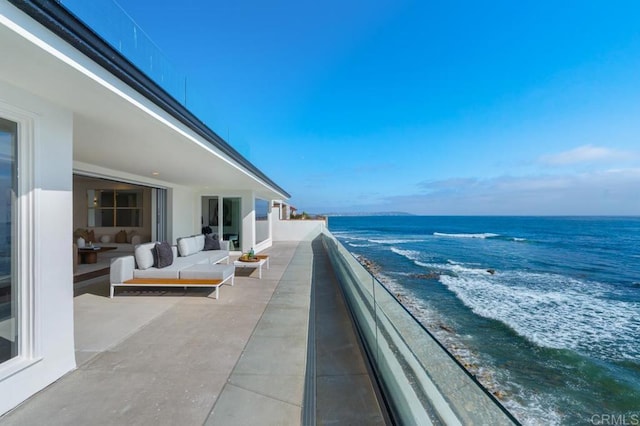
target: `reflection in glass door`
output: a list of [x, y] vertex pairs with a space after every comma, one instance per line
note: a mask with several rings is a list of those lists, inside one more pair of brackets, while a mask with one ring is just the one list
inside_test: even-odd
[[223, 198], [222, 208], [222, 212], [223, 239], [230, 241], [230, 250], [238, 251], [242, 251], [243, 249], [241, 245], [242, 227], [241, 202], [241, 198], [237, 197], [238, 198]]
[[167, 241], [167, 189], [155, 188], [152, 191], [152, 195], [155, 201], [155, 216], [154, 220], [155, 228], [155, 241]]
[[0, 364], [18, 355], [18, 302], [18, 291], [16, 279], [16, 268], [17, 257], [14, 252], [16, 248], [15, 241], [17, 177], [16, 168], [17, 134], [17, 124], [13, 122], [0, 118]]

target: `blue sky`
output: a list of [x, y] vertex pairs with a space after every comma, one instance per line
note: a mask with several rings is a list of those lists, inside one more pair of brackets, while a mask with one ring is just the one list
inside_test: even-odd
[[640, 5], [637, 1], [493, 2], [365, 1], [250, 0], [218, 1], [118, 0], [120, 4], [188, 78], [187, 103], [263, 171], [291, 193], [294, 206], [312, 212], [404, 211], [419, 214], [640, 214]]

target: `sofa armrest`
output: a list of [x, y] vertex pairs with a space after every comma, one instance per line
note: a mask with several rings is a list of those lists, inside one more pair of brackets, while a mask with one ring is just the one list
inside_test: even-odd
[[220, 241], [220, 249], [223, 250], [229, 251], [229, 241], [221, 240]]
[[118, 283], [120, 284], [128, 280], [133, 279], [134, 274], [135, 262], [134, 256], [124, 256], [113, 259], [110, 270], [110, 283]]

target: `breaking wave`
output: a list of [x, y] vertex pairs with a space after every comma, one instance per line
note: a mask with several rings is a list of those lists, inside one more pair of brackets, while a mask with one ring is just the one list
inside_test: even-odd
[[604, 359], [640, 361], [640, 304], [603, 297], [608, 289], [597, 283], [590, 283], [559, 275], [518, 271], [501, 271], [495, 274], [488, 274], [486, 270], [455, 265], [454, 275], [442, 275], [439, 280], [477, 315], [500, 321], [511, 328], [517, 333], [540, 346], [558, 349], [569, 349], [585, 354], [596, 355]]
[[588, 282], [558, 274], [521, 271], [497, 271], [473, 264], [465, 264], [449, 260], [445, 263], [426, 262], [421, 251], [391, 247], [391, 251], [410, 260], [417, 266], [441, 273], [440, 281], [477, 315], [502, 322], [520, 335], [542, 347], [573, 350], [584, 354], [595, 355], [603, 359], [640, 361], [640, 303], [611, 299], [610, 288], [597, 282]]
[[500, 234], [488, 233], [446, 233], [434, 232], [433, 235], [438, 237], [461, 238], [473, 238], [482, 239], [498, 237]]

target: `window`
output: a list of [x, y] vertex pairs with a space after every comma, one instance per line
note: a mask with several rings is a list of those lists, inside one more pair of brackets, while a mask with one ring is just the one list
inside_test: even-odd
[[88, 227], [142, 227], [142, 190], [134, 189], [127, 190], [87, 190], [88, 212]]
[[18, 296], [17, 268], [16, 243], [16, 215], [17, 185], [16, 160], [18, 127], [16, 123], [0, 118], [0, 364], [17, 356], [19, 351]]
[[268, 216], [269, 210], [269, 203], [268, 201], [256, 198], [255, 201], [255, 215], [256, 221], [255, 225], [256, 233], [255, 237], [256, 243], [262, 242], [268, 239], [270, 231], [269, 228]]
[[256, 198], [255, 201], [255, 214], [256, 220], [268, 220], [269, 205], [268, 201]]

